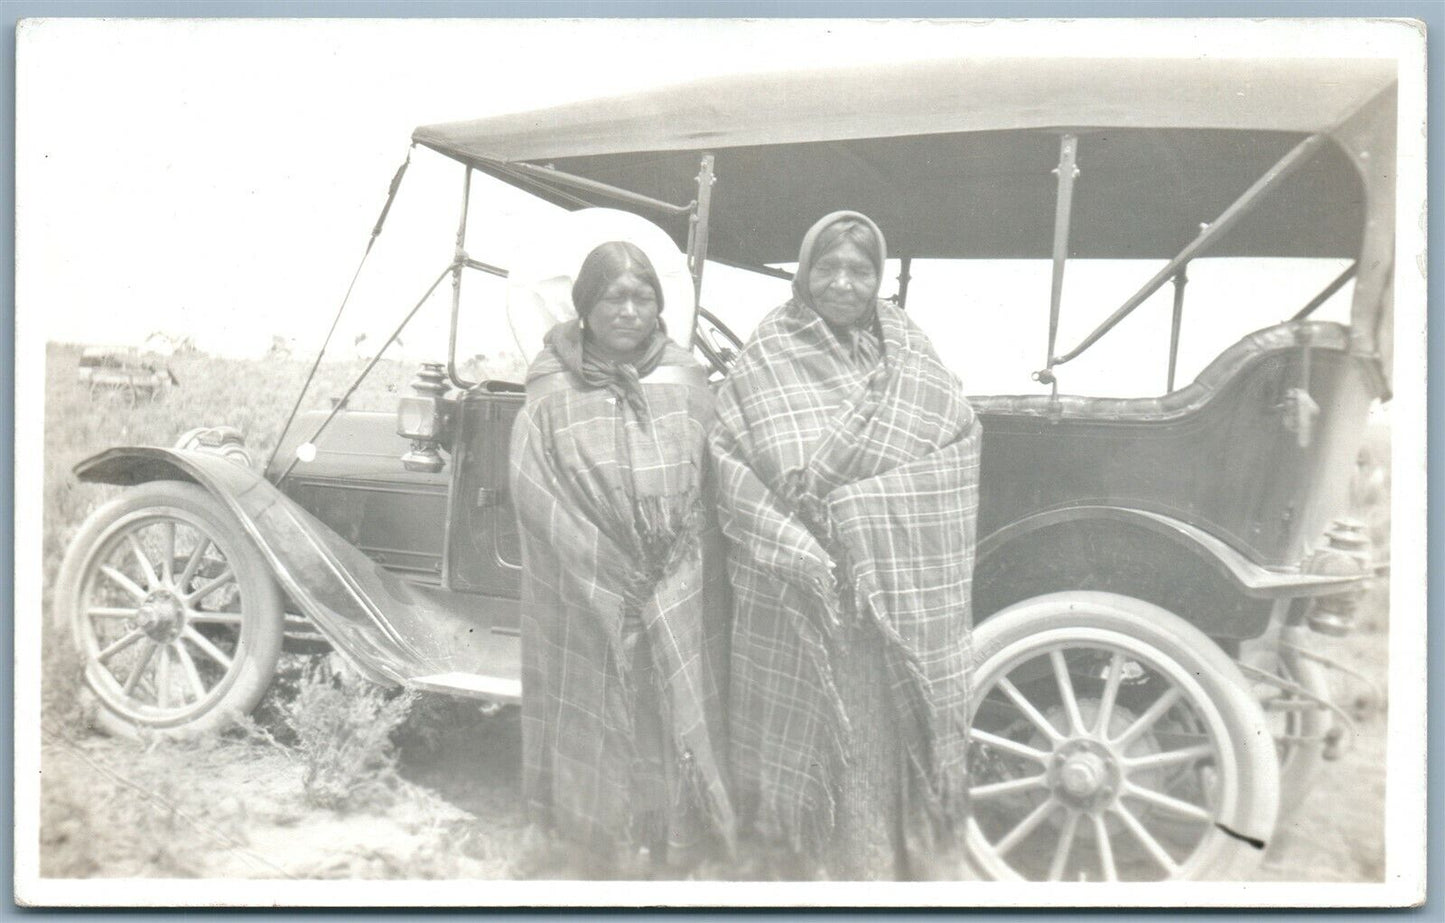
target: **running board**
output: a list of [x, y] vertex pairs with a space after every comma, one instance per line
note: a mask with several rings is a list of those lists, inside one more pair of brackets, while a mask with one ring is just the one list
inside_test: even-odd
[[415, 689], [511, 704], [520, 703], [522, 690], [520, 680], [463, 672], [451, 672], [407, 679], [407, 685]]

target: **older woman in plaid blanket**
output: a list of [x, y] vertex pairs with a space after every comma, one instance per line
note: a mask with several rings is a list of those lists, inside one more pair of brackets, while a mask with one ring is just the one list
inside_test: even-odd
[[[512, 486], [523, 551], [523, 790], [530, 815], [540, 828], [560, 835], [588, 875], [657, 874], [665, 862], [675, 871], [714, 845], [731, 843], [734, 821], [724, 783], [721, 682], [725, 680], [726, 577], [722, 570], [722, 548], [706, 495], [706, 429], [713, 418], [712, 397], [701, 367], [661, 329], [662, 289], [647, 255], [628, 242], [601, 245], [585, 259], [572, 291], [579, 318], [553, 328], [528, 373], [527, 398], [512, 435]], [[631, 862], [646, 849], [655, 867], [641, 870]]]
[[819, 220], [803, 239], [792, 299], [765, 317], [733, 368], [717, 399], [719, 420], [710, 438], [719, 476], [721, 524], [730, 542], [729, 568], [735, 599], [729, 706], [734, 797], [741, 827], [793, 863], [784, 874], [841, 879], [958, 876], [953, 860], [967, 810], [966, 701], [970, 652], [970, 587], [975, 541], [979, 427], [955, 377], [943, 366], [927, 338], [896, 305], [876, 299], [885, 259], [884, 237], [871, 219], [841, 211]]

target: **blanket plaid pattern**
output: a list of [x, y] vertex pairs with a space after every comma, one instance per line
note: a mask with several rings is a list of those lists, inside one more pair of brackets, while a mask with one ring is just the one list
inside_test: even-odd
[[877, 314], [885, 352], [881, 364], [862, 369], [816, 312], [792, 300], [766, 317], [738, 359], [718, 397], [718, 422], [710, 438], [719, 479], [721, 525], [730, 543], [729, 569], [735, 598], [730, 696], [732, 770], [739, 820], [762, 835], [800, 850], [816, 850], [832, 832], [838, 774], [845, 768], [853, 733], [839, 700], [831, 650], [842, 618], [860, 618], [875, 626], [885, 650], [889, 680], [907, 754], [909, 804], [903, 818], [923, 817], [926, 829], [905, 832], [910, 845], [947, 844], [967, 811], [966, 725], [980, 428], [955, 376], [941, 363], [925, 335], [896, 307], [880, 301]]
[[[712, 397], [701, 370], [681, 348], [672, 347], [662, 366], [673, 370], [668, 384], [643, 381], [651, 419], [639, 421], [631, 407], [602, 388], [587, 388], [545, 352], [529, 372], [528, 399], [513, 429], [511, 487], [522, 539], [523, 569], [523, 791], [532, 819], [604, 854], [649, 842], [659, 820], [674, 845], [694, 845], [708, 833], [731, 845], [734, 821], [723, 778], [727, 594], [722, 542], [707, 503], [706, 428], [712, 419]], [[648, 754], [638, 753], [638, 738], [660, 738], [666, 772], [650, 788], [665, 787], [661, 805], [639, 793], [638, 768], [648, 766]], [[634, 670], [639, 637], [650, 651], [651, 670]], [[657, 702], [659, 715], [639, 715], [639, 703]], [[688, 368], [692, 383], [677, 383], [679, 366]], [[660, 730], [640, 726], [650, 719]]]

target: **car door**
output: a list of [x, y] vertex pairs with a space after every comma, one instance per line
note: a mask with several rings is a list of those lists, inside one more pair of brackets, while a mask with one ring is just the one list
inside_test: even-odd
[[[512, 425], [524, 399], [519, 386], [487, 383], [468, 392], [459, 401], [452, 487], [447, 527], [444, 584], [455, 591], [511, 599], [520, 598], [521, 554], [514, 509], [509, 494], [509, 445]], [[515, 606], [508, 607], [510, 625], [516, 627]]]

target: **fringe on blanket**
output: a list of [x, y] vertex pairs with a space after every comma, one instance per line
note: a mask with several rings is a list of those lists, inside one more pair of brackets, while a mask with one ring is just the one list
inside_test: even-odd
[[[660, 582], [676, 574], [683, 563], [700, 555], [700, 537], [704, 516], [699, 492], [694, 489], [667, 496], [643, 496], [634, 502], [634, 525], [640, 548], [641, 567], [624, 594], [624, 620], [638, 617]], [[708, 785], [687, 741], [679, 734], [671, 698], [654, 644], [652, 648], [653, 666], [648, 672], [655, 700], [658, 704], [665, 744], [677, 770], [669, 781], [669, 814], [661, 821], [669, 833], [689, 823], [689, 814], [697, 812], [701, 836], [715, 831], [730, 854], [735, 847], [735, 819], [725, 793], [716, 792]], [[617, 638], [623, 703], [635, 703], [637, 690], [630, 658], [624, 657], [622, 639]], [[619, 725], [625, 727], [633, 761], [638, 760], [634, 716], [630, 707]]]
[[[925, 733], [909, 735], [908, 762], [919, 797], [919, 802], [934, 827], [933, 833], [941, 843], [951, 844], [967, 818], [969, 810], [969, 776], [966, 763], [960, 767], [945, 765], [934, 744], [959, 717], [941, 713], [935, 704], [930, 682], [918, 657], [886, 617], [881, 599], [882, 593], [870, 578], [860, 577], [854, 580], [853, 590], [859, 607], [886, 642], [886, 655], [891, 665], [906, 677], [911, 709], [921, 718]], [[967, 739], [963, 743], [966, 753]]]

